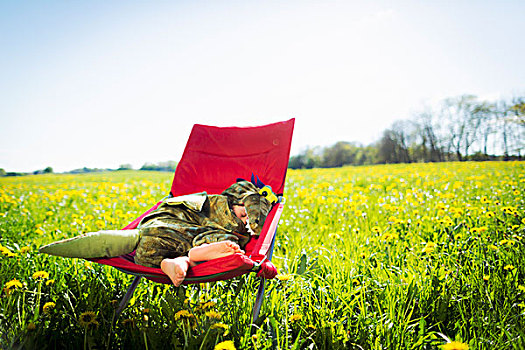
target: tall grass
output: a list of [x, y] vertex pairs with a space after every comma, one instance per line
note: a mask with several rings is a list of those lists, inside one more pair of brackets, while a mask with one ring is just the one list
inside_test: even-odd
[[125, 172], [90, 175], [49, 175], [0, 179], [0, 228], [2, 252], [0, 270], [0, 347], [7, 348], [181, 348], [209, 349], [229, 339], [239, 349], [307, 348], [322, 349], [436, 349], [455, 340], [459, 346], [471, 349], [525, 349], [525, 268], [523, 264], [525, 225], [525, 164], [517, 162], [394, 165], [289, 171], [286, 188], [287, 202], [279, 228], [273, 261], [280, 272], [279, 278], [268, 281], [265, 302], [259, 320], [251, 325], [251, 311], [259, 279], [251, 275], [232, 280], [178, 288], [142, 280], [129, 304], [113, 329], [111, 322], [116, 307], [132, 278], [112, 268], [74, 259], [66, 259], [37, 254], [37, 248], [42, 244], [98, 229], [122, 227], [168, 193], [173, 175], [163, 173]]

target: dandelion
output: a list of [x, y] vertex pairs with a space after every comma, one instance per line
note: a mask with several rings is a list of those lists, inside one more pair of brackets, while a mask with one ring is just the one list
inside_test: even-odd
[[512, 265], [509, 264], [504, 266], [504, 270], [509, 271], [509, 270], [513, 270], [515, 267]]
[[46, 286], [52, 285], [56, 282], [55, 281], [54, 279], [49, 279], [46, 283], [45, 282]]
[[491, 218], [495, 216], [494, 212], [490, 211], [489, 210], [486, 214], [485, 212], [485, 216], [488, 218]]
[[82, 313], [79, 317], [79, 322], [82, 327], [87, 328], [91, 326], [98, 326], [99, 323], [96, 319], [96, 314], [92, 311], [87, 311]]
[[49, 273], [44, 271], [35, 271], [37, 272], [33, 273], [32, 278], [36, 280], [37, 279], [48, 279], [49, 277]]
[[303, 315], [299, 314], [295, 314], [291, 316], [290, 315], [289, 322], [294, 323], [301, 321], [303, 317]]
[[84, 263], [84, 267], [87, 269], [93, 269], [92, 262], [88, 261], [85, 261]]
[[437, 243], [431, 242], [427, 242], [422, 250], [422, 253], [430, 254], [431, 253], [435, 250], [436, 244]]
[[200, 309], [204, 311], [206, 310], [210, 310], [214, 308], [217, 305], [216, 302], [212, 301], [208, 301], [200, 305]]
[[377, 226], [375, 226], [371, 228], [371, 231], [375, 233], [380, 233], [381, 231], [381, 229]]
[[96, 219], [95, 224], [99, 229], [101, 229], [105, 227], [105, 222], [102, 220], [97, 220]]
[[497, 246], [496, 246], [492, 244], [491, 244], [487, 246], [489, 247], [488, 248], [493, 250], [497, 250], [498, 249]]
[[236, 350], [236, 349], [233, 342], [234, 341], [228, 340], [217, 344], [214, 348], [214, 350]]
[[218, 322], [220, 323], [215, 323], [212, 325], [211, 325], [210, 329], [221, 329], [226, 331], [230, 328], [229, 327], [227, 324], [223, 323], [222, 323]]
[[186, 310], [181, 310], [177, 312], [174, 317], [176, 321], [177, 320], [192, 319], [196, 318], [195, 317], [193, 314]]
[[2, 254], [8, 257], [12, 257], [16, 256], [16, 253], [14, 253], [6, 247], [0, 245], [0, 250]]
[[20, 253], [23, 254], [24, 254], [30, 251], [30, 247], [26, 246], [25, 246], [21, 248], [20, 249]]
[[383, 234], [381, 238], [386, 241], [394, 240], [400, 237], [399, 236], [397, 233], [393, 232], [389, 233], [390, 232], [387, 232]]
[[56, 304], [53, 302], [48, 302], [44, 304], [43, 308], [43, 312], [46, 314], [48, 314], [55, 308]]
[[292, 275], [290, 274], [280, 274], [275, 277], [281, 281], [290, 281], [288, 280], [292, 279]]
[[518, 285], [518, 289], [523, 292], [525, 292], [525, 286], [523, 285]]
[[19, 281], [17, 279], [13, 279], [5, 284], [5, 289], [9, 290], [21, 288], [23, 287], [23, 284]]
[[488, 275], [484, 275], [483, 278], [484, 281], [488, 281], [490, 278], [490, 276]]
[[50, 210], [46, 212], [47, 217], [48, 216], [52, 216], [54, 214], [53, 211]]
[[466, 344], [461, 342], [455, 341], [453, 341], [442, 345], [442, 349], [445, 350], [468, 350], [469, 348], [470, 347]]
[[219, 313], [215, 311], [211, 310], [212, 311], [207, 311], [205, 314], [205, 316], [211, 319], [221, 319], [222, 317], [223, 316]]

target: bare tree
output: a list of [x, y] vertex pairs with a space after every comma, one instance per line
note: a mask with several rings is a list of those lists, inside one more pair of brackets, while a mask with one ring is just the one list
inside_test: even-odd
[[477, 104], [476, 97], [472, 95], [464, 95], [459, 97], [446, 99], [443, 104], [442, 113], [446, 122], [447, 127], [449, 134], [448, 141], [449, 149], [454, 151], [458, 160], [463, 161], [463, 155], [468, 155], [469, 149], [476, 140], [480, 123], [479, 119], [475, 117], [475, 109]]
[[419, 138], [419, 148], [421, 151], [421, 158], [425, 161], [443, 161], [444, 159], [442, 145], [443, 141], [439, 136], [440, 124], [436, 122], [436, 115], [427, 107], [424, 111], [416, 115], [415, 120], [415, 129], [416, 137]]

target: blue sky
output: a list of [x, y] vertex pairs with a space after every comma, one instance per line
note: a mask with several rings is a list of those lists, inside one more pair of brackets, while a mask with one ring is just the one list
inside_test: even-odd
[[59, 172], [81, 167], [116, 167], [127, 162], [137, 168], [145, 163], [179, 159], [192, 126], [196, 123], [224, 126], [258, 125], [296, 117], [292, 154], [309, 146], [326, 146], [341, 140], [368, 143], [376, 140], [394, 120], [408, 119], [425, 105], [466, 93], [489, 99], [525, 95], [523, 59], [525, 55], [525, 1], [250, 1], [0, 1], [0, 119], [0, 167], [10, 171], [30, 171], [50, 166]]

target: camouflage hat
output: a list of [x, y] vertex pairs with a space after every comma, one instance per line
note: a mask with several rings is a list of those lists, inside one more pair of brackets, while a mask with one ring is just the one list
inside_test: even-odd
[[259, 189], [253, 184], [251, 182], [242, 180], [234, 183], [221, 194], [228, 197], [229, 205], [244, 205], [248, 216], [248, 220], [251, 228], [256, 235], [260, 234], [266, 218], [271, 208], [271, 203], [263, 196], [259, 193]]

